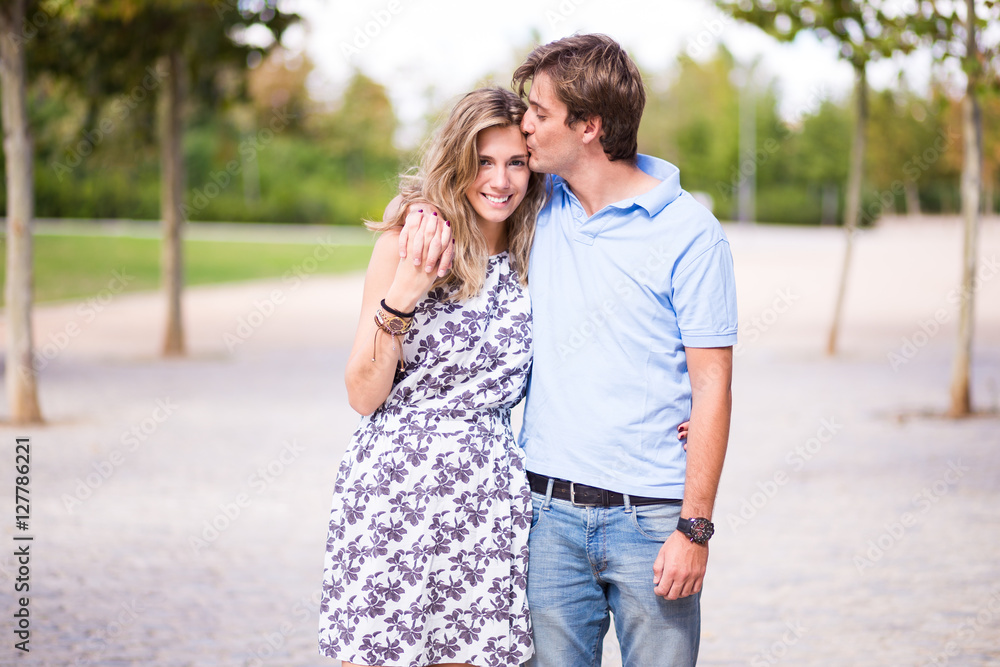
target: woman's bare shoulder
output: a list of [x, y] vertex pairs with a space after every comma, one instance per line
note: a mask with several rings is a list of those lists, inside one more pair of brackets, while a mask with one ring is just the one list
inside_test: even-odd
[[398, 240], [402, 226], [391, 228], [380, 233], [374, 244], [370, 264], [370, 268], [374, 266], [383, 267], [394, 269], [400, 258], [399, 253]]

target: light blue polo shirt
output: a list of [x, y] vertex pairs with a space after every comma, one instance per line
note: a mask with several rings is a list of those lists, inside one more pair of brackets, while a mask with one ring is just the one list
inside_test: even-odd
[[662, 182], [647, 193], [609, 205], [589, 218], [563, 178], [551, 177], [552, 197], [538, 216], [529, 269], [533, 319], [533, 361], [520, 440], [525, 452], [528, 471], [633, 495], [679, 499], [683, 497], [686, 456], [675, 429], [690, 416], [691, 392], [684, 347], [707, 348], [734, 346], [738, 327], [733, 263], [728, 242], [716, 218], [680, 186], [679, 169], [661, 159], [640, 155], [637, 166]]

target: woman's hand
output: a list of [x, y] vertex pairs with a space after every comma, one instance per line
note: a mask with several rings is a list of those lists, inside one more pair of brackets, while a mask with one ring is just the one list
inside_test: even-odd
[[414, 203], [409, 206], [408, 214], [398, 240], [400, 257], [408, 259], [416, 266], [423, 264], [424, 271], [432, 274], [436, 272], [437, 277], [443, 277], [451, 267], [454, 251], [450, 222], [443, 220], [439, 211], [433, 206], [427, 203]]
[[684, 450], [687, 451], [687, 442], [688, 432], [690, 421], [683, 421], [678, 427], [678, 436], [679, 440], [683, 442]]
[[[438, 278], [446, 274], [447, 267], [442, 268], [446, 260], [449, 266], [453, 246], [450, 224], [429, 208], [421, 210], [417, 205], [412, 205], [405, 221], [404, 230], [408, 230], [406, 236], [400, 233], [400, 247], [405, 247], [405, 256], [401, 253], [393, 281], [386, 295], [387, 305], [400, 310], [410, 311], [428, 292]], [[421, 261], [427, 257], [426, 265]]]

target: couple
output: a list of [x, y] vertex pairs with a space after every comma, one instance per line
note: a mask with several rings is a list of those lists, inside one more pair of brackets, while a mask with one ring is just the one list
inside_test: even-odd
[[[638, 69], [619, 45], [603, 35], [578, 35], [535, 48], [513, 77], [527, 101], [501, 88], [472, 91], [456, 105], [413, 179], [407, 180], [385, 216], [365, 281], [361, 319], [346, 374], [350, 403], [364, 416], [338, 471], [330, 522], [320, 623], [320, 652], [350, 665], [422, 667], [428, 665], [575, 667], [597, 665], [612, 611], [626, 667], [695, 665], [700, 635], [700, 594], [708, 556], [712, 509], [728, 439], [731, 404], [730, 384], [737, 323], [731, 253], [718, 221], [680, 188], [678, 169], [666, 162], [636, 153], [636, 137], [645, 98]], [[510, 410], [528, 393], [520, 439], [511, 432]]]

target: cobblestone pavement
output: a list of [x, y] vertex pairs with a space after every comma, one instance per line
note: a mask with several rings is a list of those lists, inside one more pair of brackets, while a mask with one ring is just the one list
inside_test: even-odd
[[[327, 514], [334, 473], [357, 419], [348, 407], [341, 377], [356, 320], [361, 276], [336, 278], [313, 276], [297, 287], [274, 281], [190, 289], [185, 299], [190, 358], [165, 362], [155, 357], [161, 326], [160, 298], [146, 294], [113, 297], [91, 320], [76, 303], [44, 306], [36, 312], [36, 339], [45, 357], [40, 393], [47, 426], [0, 429], [4, 472], [0, 564], [3, 615], [0, 665], [316, 666], [336, 664], [316, 654], [316, 618]], [[717, 529], [704, 596], [702, 665], [1000, 665], [1000, 276], [1000, 222], [984, 226], [973, 382], [977, 407], [994, 413], [956, 423], [936, 416], [945, 406], [954, 337], [960, 232], [953, 224], [888, 225], [859, 237], [839, 357], [832, 361], [821, 354], [842, 244], [834, 230], [728, 227], [737, 264], [743, 344], [737, 351], [733, 433], [715, 516]], [[13, 649], [13, 439], [31, 437], [30, 654]], [[605, 665], [620, 664], [611, 645]]]

